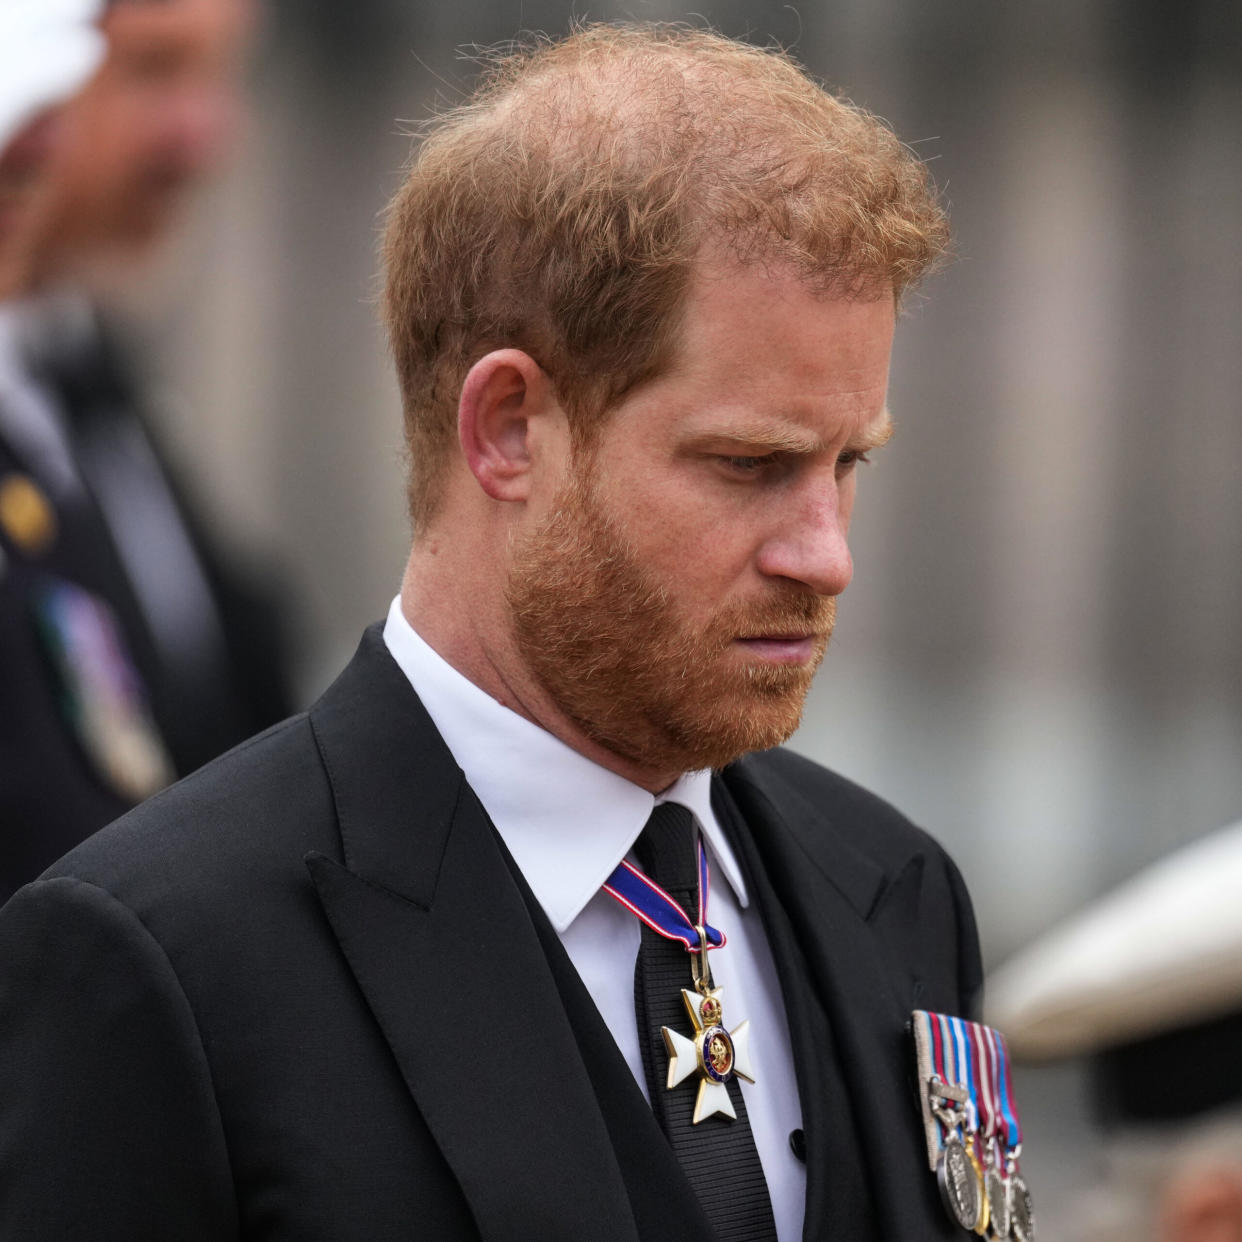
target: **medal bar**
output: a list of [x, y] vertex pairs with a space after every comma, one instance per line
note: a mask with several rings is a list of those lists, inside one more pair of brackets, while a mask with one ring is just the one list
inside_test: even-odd
[[984, 1238], [1034, 1242], [1034, 1219], [1030, 1191], [1020, 1173], [1021, 1129], [1013, 1095], [1007, 1046], [1002, 1033], [981, 1024], [920, 1010], [914, 1013], [912, 1022], [929, 1167], [934, 1171], [946, 1211], [959, 1226]]

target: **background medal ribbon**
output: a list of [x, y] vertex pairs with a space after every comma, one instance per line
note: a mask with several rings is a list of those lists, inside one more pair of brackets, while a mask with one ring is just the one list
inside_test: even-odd
[[[603, 884], [605, 890], [655, 932], [666, 938], [679, 941], [691, 952], [700, 951], [699, 932], [682, 908], [666, 891], [626, 860], [622, 861]], [[726, 943], [726, 936], [706, 923], [709, 886], [709, 869], [701, 838], [697, 843], [699, 871], [699, 894], [698, 925], [704, 928], [708, 950], [720, 947]]]

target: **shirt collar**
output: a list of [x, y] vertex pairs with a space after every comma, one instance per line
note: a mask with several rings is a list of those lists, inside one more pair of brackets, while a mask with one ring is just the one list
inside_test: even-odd
[[10, 385], [22, 374], [24, 367], [21, 339], [21, 304], [16, 302], [0, 303], [0, 384]]
[[398, 597], [391, 602], [383, 637], [391, 655], [407, 677], [556, 930], [563, 934], [629, 851], [657, 802], [672, 801], [686, 806], [696, 817], [710, 853], [744, 908], [748, 899], [740, 869], [711, 807], [711, 772], [687, 772], [658, 797], [583, 756], [550, 733], [499, 703], [451, 666], [418, 635], [406, 620]]

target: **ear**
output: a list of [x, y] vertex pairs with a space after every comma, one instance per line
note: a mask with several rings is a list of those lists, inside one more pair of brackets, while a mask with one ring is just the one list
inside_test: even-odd
[[515, 348], [490, 352], [473, 365], [466, 377], [459, 400], [458, 417], [459, 440], [468, 467], [487, 496], [499, 501], [524, 501], [529, 497], [532, 479], [533, 421], [558, 409], [549, 377], [529, 355]]

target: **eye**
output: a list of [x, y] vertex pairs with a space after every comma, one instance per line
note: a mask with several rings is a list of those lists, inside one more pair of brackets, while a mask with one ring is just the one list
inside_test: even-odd
[[859, 463], [867, 463], [871, 460], [867, 452], [862, 450], [846, 450], [838, 456], [837, 461], [838, 466], [846, 469], [850, 468]]
[[772, 455], [762, 455], [758, 456], [721, 456], [719, 459], [727, 468], [740, 474], [753, 474], [759, 472], [772, 463], [773, 459]]

